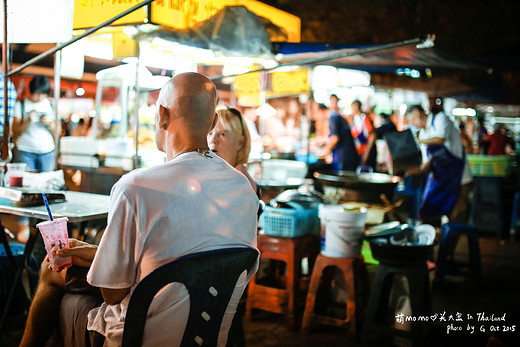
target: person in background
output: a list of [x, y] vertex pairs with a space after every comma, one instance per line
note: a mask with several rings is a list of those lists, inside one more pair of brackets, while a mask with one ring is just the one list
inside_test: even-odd
[[315, 118], [311, 122], [311, 135], [314, 135], [313, 141], [316, 146], [320, 146], [324, 145], [327, 141], [328, 135], [330, 131], [329, 126], [329, 111], [327, 106], [323, 103], [319, 103], [315, 114]]
[[[420, 129], [418, 135], [419, 142], [425, 150], [426, 154], [420, 172], [429, 172], [423, 194], [423, 199], [420, 209], [420, 214], [423, 220], [436, 220], [445, 215], [449, 217], [451, 221], [459, 221], [467, 216], [467, 203], [457, 203], [461, 201], [468, 202], [472, 179], [459, 133], [453, 122], [442, 112], [442, 103], [433, 101], [431, 112], [428, 116], [420, 105], [411, 106], [406, 113], [410, 124]], [[464, 211], [455, 210], [456, 202]], [[463, 184], [465, 189], [460, 189]]]
[[390, 115], [385, 113], [380, 113], [379, 116], [381, 120], [381, 125], [372, 132], [370, 133], [366, 149], [361, 158], [362, 163], [368, 165], [369, 156], [372, 151], [372, 149], [375, 145], [376, 141], [380, 139], [383, 139], [386, 134], [397, 131], [395, 124], [391, 120]]
[[484, 118], [479, 116], [478, 121], [479, 126], [478, 131], [478, 143], [479, 153], [482, 154], [488, 154], [489, 144], [486, 140], [485, 140], [488, 134], [488, 132], [484, 124]]
[[515, 148], [515, 143], [513, 139], [506, 134], [506, 130], [504, 126], [500, 124], [495, 124], [494, 133], [490, 134], [485, 137], [485, 141], [489, 144], [488, 155], [503, 155], [508, 154], [513, 152]]
[[71, 112], [66, 118], [62, 118], [61, 121], [61, 126], [60, 137], [69, 136], [70, 136], [71, 132], [72, 122], [72, 116], [74, 113], [75, 112]]
[[[27, 219], [8, 214], [0, 214], [1, 222], [5, 229], [7, 234], [12, 237], [16, 241], [23, 243], [27, 242], [29, 235], [29, 227]], [[16, 105], [17, 92], [13, 83], [8, 78], [8, 99], [7, 103], [8, 109], [8, 119], [12, 121]], [[4, 126], [4, 80], [3, 73], [0, 73], [0, 108], [1, 112], [0, 121], [0, 132], [3, 140]], [[5, 161], [10, 162], [12, 155], [10, 148]], [[0, 169], [3, 173], [4, 170], [3, 165]], [[3, 186], [3, 182], [1, 182], [0, 186]], [[2, 150], [0, 146], [0, 155]]]
[[29, 97], [17, 103], [12, 125], [13, 138], [16, 145], [15, 162], [27, 163], [27, 169], [42, 172], [53, 171], [55, 168], [55, 144], [53, 134], [54, 133], [53, 126], [57, 126], [56, 118], [50, 102], [48, 96], [50, 89], [49, 79], [44, 76], [34, 76], [29, 85], [30, 93]]
[[[351, 119], [351, 130], [355, 143], [358, 154], [363, 157], [367, 151], [369, 137], [372, 133], [374, 129], [371, 119], [366, 114], [361, 111], [362, 103], [358, 100], [354, 100], [351, 105], [352, 112], [349, 118]], [[372, 146], [366, 156], [366, 160], [362, 163], [374, 168], [376, 167], [376, 160], [377, 154], [375, 146]]]
[[338, 171], [338, 170], [355, 171], [360, 163], [360, 158], [357, 151], [351, 131], [350, 127], [347, 121], [343, 116], [339, 114], [339, 105], [338, 107], [339, 98], [334, 94], [330, 96], [329, 137], [329, 141], [324, 147], [320, 155], [320, 158], [324, 159], [332, 153], [332, 169]]
[[[71, 247], [57, 251], [59, 256], [72, 256], [74, 266], [60, 272], [50, 271], [47, 259], [42, 264], [38, 287], [30, 308], [25, 331], [20, 346], [43, 346], [55, 327], [59, 316], [59, 328], [66, 346], [86, 346], [90, 337], [103, 340], [105, 346], [120, 346], [130, 296], [141, 280], [156, 269], [180, 257], [190, 254], [233, 247], [245, 247], [256, 248], [256, 236], [258, 200], [247, 179], [209, 149], [207, 135], [218, 121], [215, 111], [217, 100], [216, 88], [209, 79], [199, 73], [182, 73], [169, 80], [161, 90], [156, 106], [155, 127], [155, 141], [158, 150], [166, 153], [167, 162], [149, 168], [135, 170], [123, 176], [112, 188], [107, 226], [98, 247], [71, 238]], [[188, 320], [189, 309], [189, 295], [183, 284], [175, 283], [164, 288], [154, 297], [147, 315], [143, 346], [179, 346]], [[256, 272], [256, 268], [240, 276], [221, 324], [218, 345], [224, 346], [236, 305], [250, 278]], [[95, 295], [64, 294], [65, 280], [74, 271], [77, 277], [87, 281]]]
[[258, 186], [248, 172], [246, 165], [251, 147], [251, 139], [245, 120], [237, 109], [229, 107], [225, 107], [217, 109], [218, 121], [214, 129], [208, 135], [208, 143], [211, 151], [218, 155], [229, 164], [247, 177], [253, 190], [259, 195]]
[[[7, 82], [7, 96], [8, 118], [10, 122], [12, 120], [16, 104], [17, 94], [16, 90], [14, 85], [8, 77]], [[0, 132], [1, 138], [3, 138], [4, 128], [4, 80], [3, 73], [0, 72]], [[9, 161], [11, 154], [10, 152], [5, 160]], [[0, 155], [2, 149], [0, 147]]]
[[464, 122], [460, 122], [459, 126], [459, 130], [461, 138], [465, 151], [466, 154], [473, 154], [473, 142], [471, 138], [467, 133], [466, 131], [466, 127]]
[[242, 107], [243, 113], [243, 117], [245, 121], [252, 141], [261, 141], [261, 137], [257, 129], [256, 122], [259, 116], [256, 111], [256, 108], [252, 107]]

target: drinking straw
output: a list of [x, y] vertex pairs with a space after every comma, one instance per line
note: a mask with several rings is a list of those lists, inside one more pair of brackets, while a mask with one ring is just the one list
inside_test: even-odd
[[51, 212], [48, 201], [46, 197], [45, 193], [42, 192], [42, 196], [48, 213], [50, 220], [53, 221], [52, 213]]

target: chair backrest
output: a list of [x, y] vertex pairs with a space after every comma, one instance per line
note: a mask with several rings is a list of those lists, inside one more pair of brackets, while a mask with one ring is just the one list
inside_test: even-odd
[[257, 260], [259, 253], [254, 248], [229, 248], [205, 252], [195, 253], [182, 257], [155, 270], [143, 279], [136, 287], [130, 299], [125, 321], [122, 347], [141, 346], [142, 342], [148, 309], [156, 293], [166, 285], [175, 282], [184, 284], [188, 291], [190, 299], [190, 310], [188, 320], [181, 344], [181, 346], [216, 346], [222, 320], [234, 289], [240, 275], [244, 270], [251, 271]]

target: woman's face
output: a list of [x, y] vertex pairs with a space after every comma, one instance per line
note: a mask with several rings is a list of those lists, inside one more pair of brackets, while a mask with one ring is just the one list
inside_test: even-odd
[[243, 143], [242, 136], [232, 131], [226, 129], [222, 124], [221, 118], [213, 130], [208, 135], [208, 143], [211, 150], [231, 165], [236, 167], [237, 163], [238, 154], [242, 147]]

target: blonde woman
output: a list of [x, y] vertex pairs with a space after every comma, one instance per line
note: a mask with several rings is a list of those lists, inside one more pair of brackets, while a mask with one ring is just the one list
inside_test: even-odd
[[247, 161], [251, 147], [251, 139], [246, 122], [239, 111], [234, 108], [227, 107], [217, 108], [217, 113], [219, 117], [217, 124], [213, 130], [208, 135], [208, 143], [211, 150], [247, 177], [254, 191], [258, 193], [258, 188], [254, 180], [249, 174], [245, 165]]

